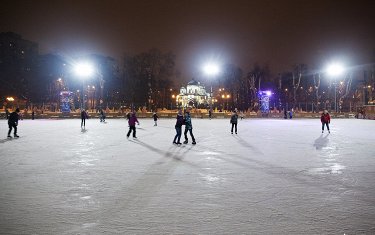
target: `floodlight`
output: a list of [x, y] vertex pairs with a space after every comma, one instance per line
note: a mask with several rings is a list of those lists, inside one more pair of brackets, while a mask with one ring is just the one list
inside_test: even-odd
[[87, 77], [91, 76], [94, 72], [94, 69], [92, 65], [86, 62], [82, 63], [80, 63], [75, 66], [75, 71], [78, 76], [83, 77]]
[[336, 77], [342, 74], [343, 74], [344, 70], [344, 67], [340, 64], [336, 63], [332, 63], [334, 64], [330, 64], [327, 68], [327, 71], [328, 75], [333, 76], [331, 77]]

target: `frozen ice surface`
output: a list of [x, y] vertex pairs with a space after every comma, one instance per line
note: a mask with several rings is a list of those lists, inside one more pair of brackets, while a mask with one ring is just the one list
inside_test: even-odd
[[160, 119], [156, 128], [151, 119], [140, 119], [141, 126], [137, 126], [138, 140], [126, 139], [127, 123], [125, 119], [108, 120], [104, 125], [96, 119], [87, 120], [85, 131], [81, 131], [80, 120], [20, 120], [19, 131], [20, 139], [6, 140], [7, 124], [5, 120], [0, 121], [0, 129], [4, 137], [0, 139], [0, 234], [375, 234], [375, 121], [348, 119], [332, 120], [330, 133], [321, 134], [320, 120], [312, 119], [279, 120], [271, 119], [247, 119], [238, 122], [238, 135], [230, 134], [229, 120], [193, 119], [193, 131], [197, 141], [197, 146], [192, 146], [190, 136], [188, 145], [176, 146], [171, 143], [175, 134], [173, 119]]

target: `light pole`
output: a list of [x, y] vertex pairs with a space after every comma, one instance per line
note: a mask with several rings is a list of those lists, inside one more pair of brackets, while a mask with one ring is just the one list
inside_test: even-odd
[[85, 91], [84, 83], [85, 79], [86, 79], [92, 75], [93, 75], [94, 71], [94, 69], [92, 65], [86, 62], [84, 62], [76, 65], [74, 69], [76, 74], [82, 79], [82, 94], [81, 105], [81, 109], [84, 109], [84, 89]]
[[333, 63], [329, 65], [328, 66], [326, 70], [327, 74], [332, 78], [334, 78], [334, 95], [335, 109], [335, 113], [337, 113], [337, 85], [336, 78], [341, 75], [342, 75], [344, 71], [344, 67], [341, 64], [337, 63]]
[[[215, 77], [218, 73], [219, 75], [220, 70], [218, 65], [211, 63], [207, 63], [203, 68], [203, 72], [210, 77]], [[212, 112], [213, 95], [212, 82], [212, 78], [211, 81], [210, 98], [210, 111]]]

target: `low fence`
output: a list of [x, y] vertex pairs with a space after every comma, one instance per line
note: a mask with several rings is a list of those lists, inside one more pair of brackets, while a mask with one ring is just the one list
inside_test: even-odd
[[[50, 112], [45, 112], [41, 113], [37, 112], [34, 116], [35, 119], [78, 119], [81, 117], [80, 113], [72, 113]], [[284, 113], [272, 113], [266, 114], [251, 112], [242, 114], [244, 118], [263, 118], [284, 119]], [[320, 118], [321, 113], [311, 113], [297, 112], [293, 114], [293, 118]], [[230, 119], [232, 112], [218, 112], [216, 113], [212, 113], [212, 119]], [[356, 113], [331, 113], [331, 118], [355, 118]], [[105, 114], [107, 119], [126, 118], [126, 113], [110, 112]], [[158, 113], [158, 118], [176, 118], [176, 112], [167, 112], [163, 111]], [[209, 117], [208, 113], [196, 113], [192, 112], [191, 114], [192, 118], [208, 119]], [[137, 115], [138, 118], [152, 118], [153, 113], [149, 112], [138, 112]], [[27, 119], [31, 119], [32, 117], [31, 112], [22, 113], [22, 118]], [[89, 118], [99, 118], [99, 114], [94, 112], [89, 112]], [[5, 112], [0, 112], [0, 118], [5, 119]]]

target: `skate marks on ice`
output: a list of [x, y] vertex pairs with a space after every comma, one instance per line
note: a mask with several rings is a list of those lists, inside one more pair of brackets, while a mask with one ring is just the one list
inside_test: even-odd
[[[131, 231], [145, 233], [150, 229], [145, 226], [141, 226], [135, 221], [143, 217], [143, 213], [150, 205], [150, 201], [154, 200], [163, 185], [168, 183], [168, 180], [179, 165], [186, 164], [189, 166], [198, 168], [199, 166], [195, 165], [184, 160], [185, 156], [191, 150], [188, 148], [184, 149], [180, 148], [174, 148], [178, 151], [164, 151], [139, 140], [129, 140], [132, 142], [150, 150], [164, 158], [154, 163], [143, 173], [141, 177], [134, 182], [131, 186], [124, 186], [119, 191], [114, 194], [113, 200], [109, 200], [107, 205], [103, 204], [104, 210], [103, 209], [99, 216], [99, 224], [105, 224], [107, 228], [109, 227], [113, 228], [113, 233]], [[117, 231], [120, 229], [124, 231]]]
[[238, 143], [244, 147], [249, 149], [256, 154], [263, 155], [265, 154], [257, 148], [246, 141], [241, 137], [236, 134], [232, 136], [234, 137], [232, 138], [235, 138], [238, 142]]
[[9, 138], [10, 137], [0, 140], [0, 144], [1, 144], [15, 140], [22, 138], [20, 137], [13, 137]]
[[322, 133], [314, 142], [313, 146], [317, 149], [315, 150], [321, 150], [326, 147], [327, 147], [329, 140], [328, 136], [330, 135], [328, 134], [325, 135], [325, 137]]

